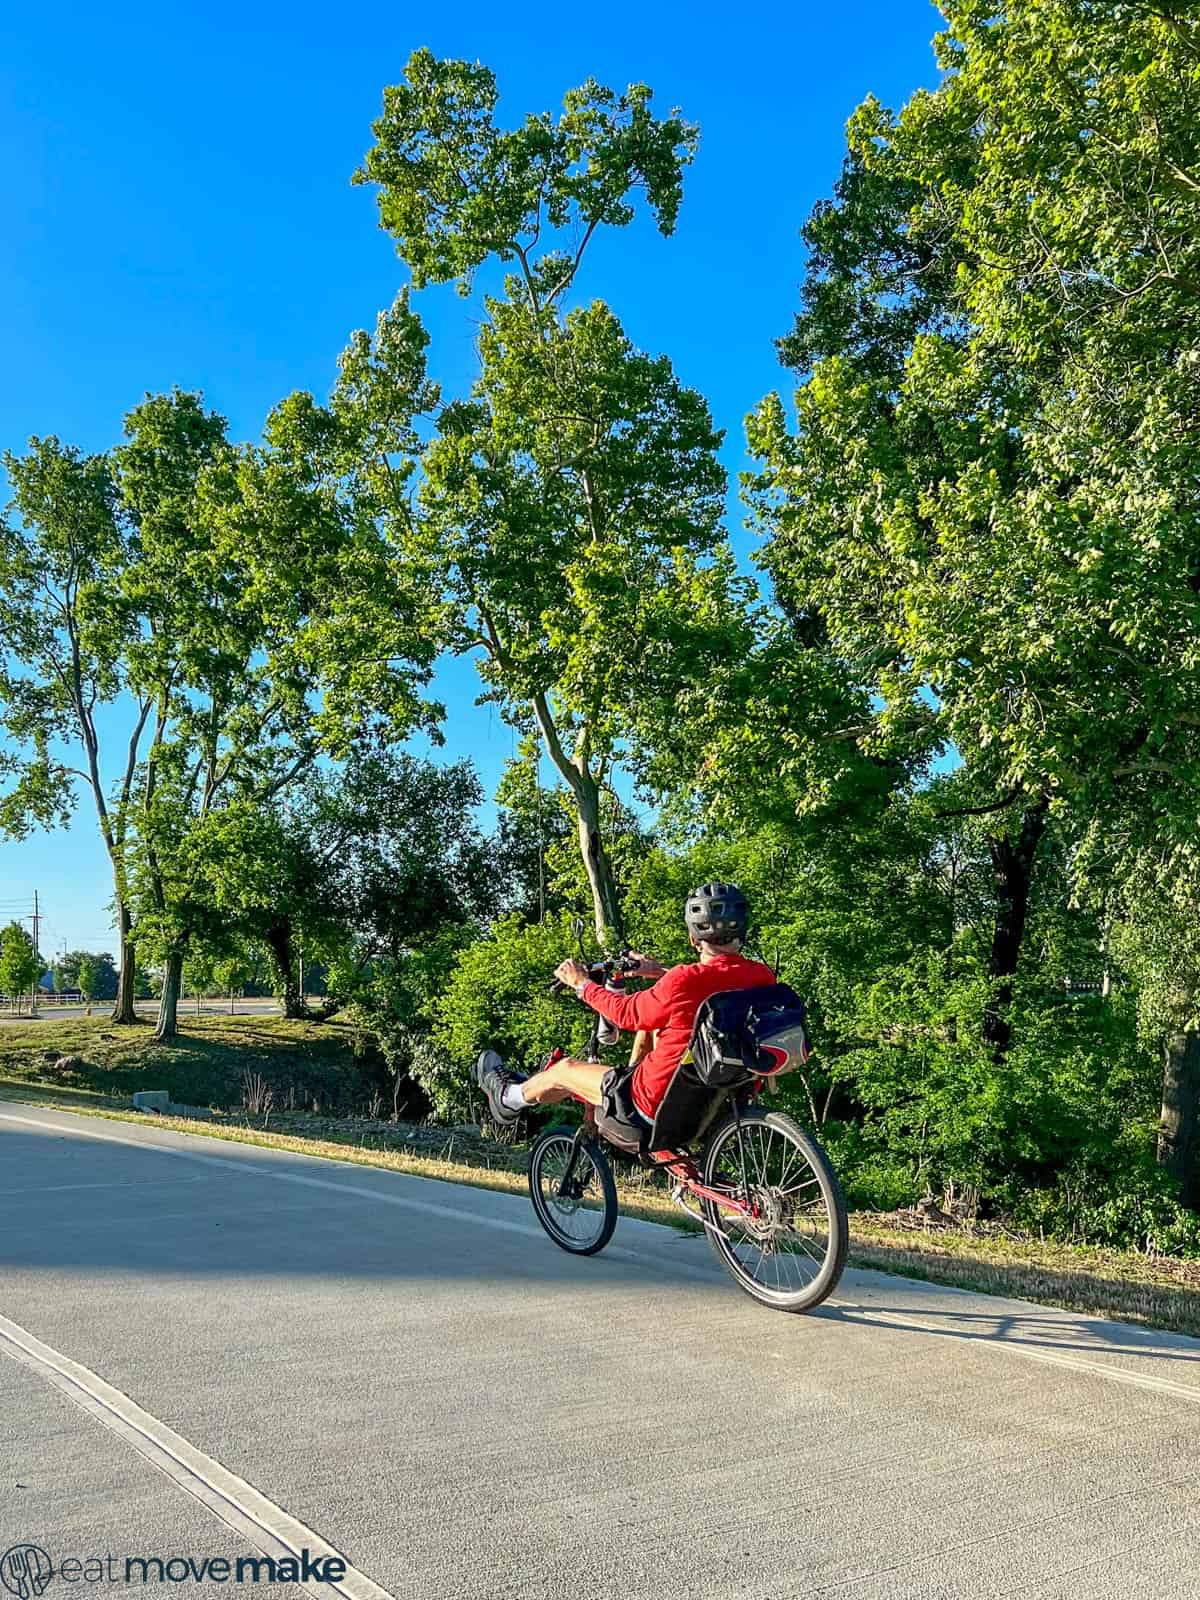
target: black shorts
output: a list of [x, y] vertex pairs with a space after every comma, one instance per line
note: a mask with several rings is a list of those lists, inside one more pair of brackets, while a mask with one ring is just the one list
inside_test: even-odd
[[641, 1155], [645, 1141], [651, 1131], [652, 1123], [640, 1111], [633, 1100], [631, 1086], [635, 1067], [624, 1066], [608, 1069], [601, 1081], [601, 1101], [595, 1112], [596, 1128], [609, 1141], [630, 1155]]

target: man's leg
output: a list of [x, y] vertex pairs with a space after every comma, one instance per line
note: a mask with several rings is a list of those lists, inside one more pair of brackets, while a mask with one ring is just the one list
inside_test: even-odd
[[525, 1110], [537, 1104], [551, 1104], [576, 1095], [592, 1105], [601, 1104], [600, 1084], [606, 1070], [604, 1065], [565, 1058], [528, 1078], [509, 1071], [498, 1054], [490, 1050], [482, 1053], [476, 1062], [476, 1080], [486, 1096], [494, 1119], [501, 1123], [514, 1123]]
[[600, 1063], [592, 1063], [566, 1057], [526, 1079], [521, 1085], [522, 1096], [527, 1104], [532, 1105], [555, 1103], [577, 1095], [593, 1106], [601, 1103], [601, 1080], [608, 1069]]
[[649, 1030], [639, 1030], [635, 1035], [628, 1063], [631, 1067], [635, 1066], [653, 1049], [657, 1039], [657, 1031]]

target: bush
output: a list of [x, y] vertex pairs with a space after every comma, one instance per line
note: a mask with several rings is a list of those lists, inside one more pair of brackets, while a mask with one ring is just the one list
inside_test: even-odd
[[495, 1047], [517, 1070], [531, 1071], [556, 1044], [580, 1053], [586, 1045], [591, 1017], [572, 995], [556, 997], [551, 994], [553, 969], [575, 948], [570, 913], [564, 912], [537, 924], [523, 925], [516, 916], [502, 919], [487, 937], [460, 951], [447, 986], [433, 1003], [432, 1060], [417, 1070], [428, 1074], [420, 1079], [441, 1116], [459, 1116], [479, 1099], [472, 1089], [471, 1069], [479, 1051]]
[[380, 984], [362, 992], [349, 1008], [349, 1015], [356, 1030], [355, 1055], [365, 1065], [374, 1061], [380, 1067], [375, 1091], [394, 1119], [424, 1117], [433, 1101], [427, 1085], [443, 1074], [444, 1064], [428, 1037], [403, 1020], [395, 995], [387, 984]]
[[[1200, 1248], [1200, 1219], [1179, 1205], [1174, 1184], [1153, 1162], [1161, 1066], [1139, 1041], [1133, 1002], [1124, 996], [1032, 994], [1014, 1007], [1014, 1042], [1001, 1060], [980, 1037], [986, 986], [976, 974], [951, 979], [939, 957], [908, 962], [828, 1001], [818, 1045], [827, 1040], [828, 1058], [819, 1050], [814, 1063], [835, 1081], [834, 1120], [818, 1131], [829, 1146], [853, 1205], [882, 1209], [912, 1204], [926, 1193], [972, 1192], [983, 1215], [1003, 1215], [1019, 1227], [1098, 1244], [1175, 1251]], [[801, 1118], [806, 1112], [790, 1084], [787, 1095]]]

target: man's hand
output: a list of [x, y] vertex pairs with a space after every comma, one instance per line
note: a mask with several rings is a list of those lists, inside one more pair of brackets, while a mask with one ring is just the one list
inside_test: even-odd
[[568, 958], [560, 963], [555, 970], [555, 977], [566, 986], [573, 989], [578, 993], [589, 979], [589, 975], [585, 967], [578, 961], [572, 958]]
[[653, 959], [631, 950], [628, 954], [628, 959], [637, 965], [632, 969], [635, 975], [654, 978], [662, 977], [668, 969]]

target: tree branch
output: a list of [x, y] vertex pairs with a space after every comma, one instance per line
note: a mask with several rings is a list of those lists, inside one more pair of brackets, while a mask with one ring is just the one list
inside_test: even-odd
[[1019, 788], [1014, 788], [1001, 800], [987, 805], [972, 807], [964, 807], [937, 811], [933, 814], [935, 819], [942, 819], [993, 814], [1010, 807], [1025, 796], [1025, 791]]
[[563, 749], [544, 691], [538, 691], [530, 698], [535, 716], [546, 743], [547, 751], [552, 763], [571, 788], [573, 793], [579, 792], [581, 773]]

